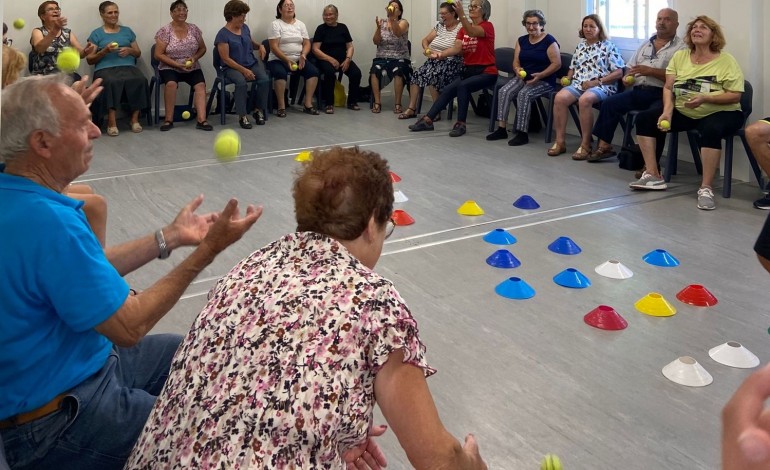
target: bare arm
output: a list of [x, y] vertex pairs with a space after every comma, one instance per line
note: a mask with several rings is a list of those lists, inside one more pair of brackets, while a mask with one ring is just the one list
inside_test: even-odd
[[274, 39], [269, 39], [269, 43], [271, 52], [280, 60], [288, 64], [291, 62], [285, 54], [281, 51], [279, 47], [279, 43], [280, 39], [276, 38]]
[[443, 59], [451, 56], [458, 55], [462, 55], [462, 41], [456, 39], [453, 46], [442, 51], [436, 53], [432, 53], [431, 57], [435, 59]]
[[245, 76], [247, 80], [253, 80], [254, 78], [253, 72], [245, 67], [239, 64], [233, 59], [229, 55], [229, 44], [225, 42], [222, 42], [216, 45], [220, 56], [220, 61], [224, 64], [233, 69], [238, 71]]
[[142, 339], [164, 315], [172, 308], [195, 277], [212, 262], [219, 253], [236, 241], [255, 223], [262, 213], [262, 209], [248, 206], [245, 217], [239, 218], [237, 202], [232, 198], [205, 238], [192, 253], [169, 273], [149, 288], [134, 296], [129, 296], [121, 307], [110, 317], [94, 328], [119, 346], [132, 346]]
[[405, 19], [397, 20], [391, 20], [389, 17], [388, 20], [389, 24], [394, 35], [398, 37], [402, 36], [408, 32], [409, 28], [409, 24]]
[[375, 17], [375, 31], [373, 37], [373, 43], [377, 46], [381, 45], [380, 44], [382, 39], [381, 34], [381, 30], [380, 21], [379, 17]]
[[537, 79], [542, 79], [551, 75], [557, 72], [562, 66], [560, 50], [558, 44], [555, 42], [551, 44], [547, 50], [547, 54], [550, 61], [549, 66], [537, 75]]
[[105, 47], [101, 49], [94, 48], [92, 52], [86, 56], [86, 60], [89, 65], [94, 65], [101, 61], [105, 57], [110, 53], [116, 51], [120, 48], [110, 43]]
[[383, 414], [396, 435], [410, 462], [417, 469], [487, 469], [479, 454], [474, 441], [464, 449], [456, 439], [446, 431], [439, 417], [422, 370], [412, 365], [403, 363], [403, 349], [390, 354], [389, 359], [375, 377], [375, 392], [376, 400]]
[[181, 69], [182, 65], [172, 59], [166, 54], [166, 50], [167, 44], [159, 39], [156, 39], [155, 55], [155, 59], [163, 63], [176, 69]]
[[666, 78], [666, 68], [654, 68], [649, 66], [643, 65], [637, 65], [631, 66], [628, 70], [628, 75], [634, 75], [649, 76], [660, 80], [665, 82]]
[[436, 30], [434, 29], [433, 29], [423, 38], [421, 43], [423, 50], [428, 50], [430, 46], [430, 43], [436, 38], [437, 34]]
[[50, 30], [48, 35], [43, 35], [42, 31], [36, 28], [32, 30], [30, 42], [35, 52], [39, 54], [43, 54], [52, 43], [55, 38], [60, 34], [61, 28], [57, 25], [54, 29]]
[[464, 11], [462, 3], [460, 0], [456, 0], [453, 5], [453, 7], [458, 15], [463, 28], [466, 33], [467, 34], [472, 37], [486, 37], [486, 32], [481, 26], [473, 24], [467, 17]]

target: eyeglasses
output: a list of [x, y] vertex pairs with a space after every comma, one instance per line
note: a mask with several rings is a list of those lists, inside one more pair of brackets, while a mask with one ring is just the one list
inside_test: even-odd
[[540, 23], [538, 22], [525, 22], [525, 27], [529, 28], [530, 27], [536, 27], [540, 26]]
[[61, 8], [59, 7], [50, 7], [45, 9], [45, 12], [60, 12], [61, 10]]
[[178, 7], [174, 9], [174, 12], [179, 13], [186, 13], [188, 12], [188, 8], [182, 7]]
[[385, 239], [388, 239], [393, 233], [395, 229], [396, 225], [396, 224], [393, 218], [392, 217], [387, 221], [385, 231]]
[[480, 5], [469, 5], [468, 10], [470, 11], [475, 10], [480, 8]]
[[11, 45], [12, 47], [13, 40], [9, 38], [4, 38], [3, 40], [3, 44], [10, 47]]

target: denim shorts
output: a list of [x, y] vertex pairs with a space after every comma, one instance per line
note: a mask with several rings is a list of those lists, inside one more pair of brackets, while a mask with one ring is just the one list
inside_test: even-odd
[[584, 91], [575, 84], [571, 84], [564, 88], [578, 100], [582, 94], [588, 92], [592, 93], [598, 97], [599, 101], [603, 101], [610, 96], [606, 89], [599, 87], [594, 87], [587, 89], [589, 90]]

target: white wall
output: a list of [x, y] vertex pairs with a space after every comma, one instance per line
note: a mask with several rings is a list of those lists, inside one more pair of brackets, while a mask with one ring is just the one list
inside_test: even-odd
[[[770, 88], [770, 61], [764, 45], [770, 41], [770, 5], [764, 0], [673, 0], [673, 5], [680, 13], [680, 34], [689, 20], [700, 14], [709, 15], [722, 25], [728, 41], [726, 50], [735, 56], [755, 90], [753, 120], [770, 115], [770, 92], [763, 91]], [[579, 22], [583, 15], [584, 0], [490, 0], [492, 5], [491, 20], [495, 26], [498, 46], [512, 45], [517, 37], [525, 33], [521, 25], [521, 14], [525, 9], [538, 8], [544, 11], [548, 23], [545, 29], [556, 37], [565, 51], [573, 50], [578, 40]], [[375, 15], [383, 15], [387, 0], [334, 0], [340, 11], [340, 21], [348, 25], [356, 47], [355, 59], [364, 73], [368, 70], [375, 50], [371, 40]], [[171, 0], [134, 0], [117, 2], [121, 10], [121, 22], [134, 29], [143, 52], [148, 55], [156, 30], [170, 20], [168, 10]], [[36, 15], [38, 1], [6, 1], [0, 0], [0, 11], [8, 25], [16, 18], [24, 18], [28, 24], [22, 31], [10, 29], [9, 36], [14, 39], [14, 45], [28, 53], [31, 30], [40, 23]], [[69, 25], [80, 39], [84, 40], [101, 22], [98, 12], [99, 0], [60, 0], [64, 15], [69, 18]], [[186, 0], [190, 9], [189, 21], [198, 25], [202, 29], [209, 48], [213, 47], [213, 38], [224, 23], [222, 12], [226, 0]], [[405, 9], [404, 16], [410, 23], [410, 38], [416, 45], [435, 23], [436, 0], [402, 0]], [[274, 18], [277, 0], [246, 0], [251, 8], [247, 20], [258, 42], [265, 38], [268, 25]], [[298, 18], [306, 24], [311, 35], [321, 20], [322, 8], [332, 0], [295, 0]], [[749, 171], [744, 159], [737, 155], [735, 178], [748, 179]], [[204, 71], [209, 79], [214, 76], [209, 56], [203, 58]], [[141, 62], [149, 76], [148, 58], [143, 56]], [[413, 60], [419, 64], [425, 59], [416, 52]], [[88, 73], [89, 67], [83, 62], [80, 73]], [[742, 149], [739, 144], [735, 149], [742, 154]], [[683, 157], [688, 153], [680, 152]]]

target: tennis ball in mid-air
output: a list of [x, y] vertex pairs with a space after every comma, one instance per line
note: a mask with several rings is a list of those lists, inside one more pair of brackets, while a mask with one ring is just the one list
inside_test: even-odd
[[181, 115], [184, 120], [186, 120], [190, 118], [191, 117], [191, 113], [189, 111], [185, 110], [186, 111], [183, 111]]
[[669, 130], [671, 126], [670, 122], [667, 120], [661, 120], [659, 123], [659, 127], [663, 130]]
[[518, 74], [521, 78], [525, 78], [527, 76], [527, 72], [525, 70], [521, 69], [518, 73]]
[[554, 454], [547, 454], [541, 462], [541, 470], [563, 470], [563, 468], [559, 457]]
[[233, 129], [227, 129], [218, 133], [214, 142], [214, 152], [217, 158], [221, 162], [229, 162], [237, 159], [240, 152], [241, 143], [239, 135]]
[[571, 81], [567, 76], [561, 78], [560, 82], [562, 86], [566, 86], [570, 85]]
[[74, 48], [70, 47], [66, 47], [59, 53], [56, 60], [57, 66], [60, 70], [67, 73], [71, 73], [77, 70], [80, 64], [80, 55], [78, 51]]
[[13, 23], [14, 28], [19, 29], [25, 28], [24, 27], [26, 23], [24, 19], [22, 18], [17, 18]]
[[624, 77], [624, 80], [625, 84], [630, 85], [631, 85], [635, 82], [635, 78], [634, 76], [629, 74]]

